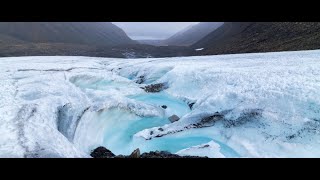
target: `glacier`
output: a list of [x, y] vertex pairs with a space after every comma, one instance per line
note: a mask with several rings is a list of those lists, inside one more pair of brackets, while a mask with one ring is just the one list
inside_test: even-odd
[[[182, 155], [208, 156], [212, 158], [263, 157], [320, 157], [320, 50], [307, 51], [243, 54], [185, 57], [131, 59], [63, 56], [13, 57], [0, 58], [0, 157], [53, 157], [71, 158], [76, 157], [89, 158], [92, 150], [99, 146], [104, 146], [116, 154], [129, 154], [138, 147], [142, 152], [163, 150]], [[167, 88], [157, 93], [145, 92], [141, 87], [158, 83], [166, 84]], [[167, 118], [175, 114], [181, 118], [172, 124]], [[160, 107], [164, 105], [168, 108]]]

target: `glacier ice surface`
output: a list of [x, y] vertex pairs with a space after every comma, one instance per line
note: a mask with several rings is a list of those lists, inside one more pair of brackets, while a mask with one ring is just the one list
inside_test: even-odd
[[[0, 58], [0, 157], [89, 157], [90, 150], [101, 145], [105, 146], [116, 154], [128, 154], [138, 147], [143, 152], [154, 150], [164, 150], [183, 155], [195, 155], [213, 157], [320, 157], [320, 78], [320, 50], [308, 51], [247, 54], [168, 58], [126, 59], [83, 57], [20, 57]], [[197, 128], [192, 126], [203, 118], [217, 113], [223, 113], [223, 118], [208, 127]], [[169, 88], [159, 93], [146, 93], [141, 87], [154, 83], [167, 83]], [[175, 113], [182, 119], [171, 124], [167, 118]], [[187, 105], [193, 103], [192, 111]], [[166, 104], [167, 109], [160, 108]]]

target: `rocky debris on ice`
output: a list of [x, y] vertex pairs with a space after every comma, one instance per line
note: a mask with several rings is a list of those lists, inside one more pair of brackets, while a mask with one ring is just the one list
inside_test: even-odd
[[208, 157], [192, 156], [188, 156], [190, 155], [185, 156], [177, 155], [178, 154], [173, 154], [169, 152], [165, 151], [152, 151], [148, 153], [144, 153], [139, 157], [142, 158], [206, 158]]
[[141, 84], [145, 82], [145, 78], [142, 74], [142, 76], [139, 76], [137, 80], [135, 81], [137, 84]]
[[169, 119], [171, 123], [178, 121], [180, 119], [177, 115], [173, 115], [168, 118]]
[[232, 112], [231, 110], [227, 110], [219, 112], [216, 112], [212, 115], [201, 118], [200, 122], [193, 124], [194, 127], [197, 128], [207, 127], [214, 126], [217, 121], [221, 121], [223, 124], [225, 128], [237, 127], [245, 124], [254, 120], [256, 120], [262, 117], [262, 114], [263, 110], [261, 109], [247, 109], [240, 113], [240, 114], [238, 118], [232, 119], [226, 117], [228, 114]]
[[[162, 127], [152, 128], [143, 130], [134, 135], [136, 136], [142, 137], [147, 140], [151, 140], [152, 138], [156, 138], [164, 136], [170, 134], [181, 132], [189, 129], [196, 128], [201, 128], [215, 126], [216, 122], [221, 122], [224, 128], [229, 128], [238, 127], [254, 121], [259, 123], [258, 119], [262, 117], [263, 109], [244, 109], [237, 118], [233, 119], [228, 116], [234, 111], [230, 110], [225, 110], [220, 112], [210, 113], [205, 113], [192, 115], [188, 117], [184, 117], [184, 118], [178, 122], [182, 122], [179, 125], [171, 124], [166, 125]], [[172, 116], [168, 119], [173, 123], [179, 117], [175, 117]], [[189, 121], [193, 123], [185, 123], [185, 121]], [[151, 131], [153, 133], [147, 133]]]
[[144, 153], [140, 155], [140, 151], [139, 148], [138, 148], [132, 152], [129, 156], [123, 155], [114, 155], [111, 151], [104, 147], [98, 147], [92, 151], [90, 155], [94, 158], [208, 158], [205, 156], [206, 157], [188, 155], [184, 156], [184, 155], [173, 154], [169, 152], [165, 151], [151, 151], [147, 153]]
[[129, 157], [132, 158], [140, 158], [140, 149], [138, 148], [132, 152]]
[[154, 84], [148, 85], [144, 87], [140, 87], [143, 89], [147, 92], [149, 92], [154, 93], [159, 92], [165, 89], [167, 89], [167, 86], [163, 83], [157, 83], [159, 84]]
[[194, 124], [194, 126], [198, 128], [203, 127], [207, 127], [212, 126], [214, 125], [216, 121], [222, 120], [224, 117], [224, 115], [218, 112], [216, 112], [212, 115], [207, 117], [202, 118], [199, 123]]
[[298, 138], [302, 138], [301, 139], [304, 137], [313, 135], [318, 134], [320, 134], [320, 124], [319, 120], [315, 119], [311, 120], [313, 121], [308, 121], [304, 123], [301, 125], [301, 129], [299, 129], [295, 132], [293, 134], [289, 135], [286, 136], [286, 139], [290, 141], [290, 140], [294, 140]]
[[237, 127], [245, 124], [252, 121], [257, 120], [262, 117], [262, 114], [263, 110], [261, 109], [247, 109], [242, 112], [239, 117], [233, 120], [234, 119], [226, 119], [223, 121], [224, 127], [229, 128], [233, 127]]
[[101, 146], [97, 148], [92, 151], [90, 155], [94, 158], [112, 158], [116, 156], [115, 154], [114, 154], [109, 150], [104, 147]]

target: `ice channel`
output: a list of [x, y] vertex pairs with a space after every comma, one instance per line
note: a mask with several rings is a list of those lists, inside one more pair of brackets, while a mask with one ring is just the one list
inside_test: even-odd
[[[213, 140], [220, 145], [221, 151], [225, 157], [238, 157], [239, 155], [226, 145], [218, 141], [214, 140], [211, 136], [201, 133], [184, 132], [147, 140], [140, 137], [135, 137], [134, 134], [145, 129], [162, 126], [171, 123], [168, 119], [168, 117], [174, 114], [182, 117], [191, 111], [187, 103], [170, 95], [164, 91], [159, 93], [140, 93], [133, 95], [128, 95], [125, 97], [132, 100], [159, 108], [165, 112], [160, 116], [139, 116], [129, 110], [117, 107], [104, 109], [100, 111], [87, 111], [82, 117], [75, 134], [74, 143], [78, 148], [87, 153], [89, 152], [98, 146], [104, 146], [111, 150], [114, 154], [122, 154], [127, 155], [131, 153], [134, 149], [139, 148], [141, 152], [146, 152], [159, 150], [175, 153], [183, 149], [202, 144], [207, 143]], [[74, 78], [70, 80], [77, 86], [84, 89], [105, 90], [117, 88], [123, 88], [129, 84], [127, 83], [112, 81], [108, 81], [101, 79], [92, 80], [88, 77], [82, 77], [80, 78]], [[166, 108], [162, 108], [161, 105], [166, 105]]]

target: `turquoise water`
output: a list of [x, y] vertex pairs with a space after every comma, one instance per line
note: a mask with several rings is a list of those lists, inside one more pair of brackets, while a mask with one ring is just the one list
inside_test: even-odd
[[241, 157], [237, 152], [225, 144], [219, 141], [215, 140], [212, 141], [214, 141], [218, 144], [219, 144], [221, 149], [220, 152], [226, 157], [230, 157], [228, 158], [235, 157]]
[[[178, 115], [180, 118], [191, 111], [187, 103], [172, 96], [164, 92], [158, 93], [144, 93], [132, 96], [126, 96], [131, 99], [132, 99], [161, 108], [162, 105], [166, 105], [165, 114], [160, 117], [140, 117], [129, 111], [122, 109], [115, 108], [113, 109], [108, 109], [102, 112], [94, 112], [93, 118], [86, 127], [91, 134], [86, 135], [94, 138], [93, 134], [96, 131], [104, 132], [102, 145], [106, 147], [116, 154], [122, 154], [127, 155], [131, 153], [134, 149], [139, 148], [141, 152], [158, 151], [168, 151], [172, 153], [175, 153], [183, 149], [202, 144], [207, 143], [213, 140], [221, 146], [221, 152], [227, 157], [241, 157], [233, 149], [219, 141], [212, 139], [210, 135], [206, 135], [204, 130], [199, 129], [195, 131], [189, 131], [165, 136], [148, 140], [138, 137], [134, 137], [135, 134], [145, 129], [162, 126], [171, 122], [167, 118], [172, 115]], [[97, 79], [90, 77], [84, 78], [74, 78], [72, 81], [75, 85], [83, 89], [89, 89], [108, 90], [116, 88], [123, 88], [128, 87], [128, 82], [116, 82], [111, 80]]]
[[162, 126], [170, 123], [168, 117], [175, 114], [181, 117], [191, 111], [189, 107], [185, 102], [174, 98], [164, 93], [158, 93], [150, 94], [146, 93], [138, 95], [132, 96], [128, 96], [129, 98], [149, 104], [159, 106], [166, 105], [165, 114], [163, 117], [141, 117], [132, 115], [125, 115], [129, 112], [121, 112], [121, 110], [117, 110], [119, 114], [123, 114], [120, 116], [108, 113], [105, 117], [112, 121], [117, 121], [117, 123], [107, 123], [113, 127], [111, 128], [107, 127], [104, 137], [104, 145], [117, 154], [129, 154], [135, 149], [139, 147], [142, 152], [149, 151], [162, 150], [166, 150], [172, 152], [192, 146], [200, 143], [211, 141], [207, 138], [198, 137], [192, 138], [172, 139], [165, 137], [147, 141], [143, 139], [144, 140], [134, 140], [133, 135], [142, 130], [154, 127]]
[[142, 153], [145, 152], [160, 150], [158, 151], [168, 151], [172, 153], [176, 153], [180, 150], [194, 146], [207, 143], [213, 140], [221, 146], [221, 153], [228, 157], [240, 157], [240, 155], [231, 148], [223, 143], [205, 135], [205, 133], [198, 133], [201, 132], [209, 131], [204, 129], [198, 129], [193, 131], [174, 134], [148, 140], [138, 137], [134, 137], [134, 134], [145, 129], [162, 126], [170, 123], [168, 116], [175, 114], [181, 117], [191, 111], [189, 107], [185, 102], [174, 98], [163, 92], [160, 93], [153, 93], [151, 94], [147, 93], [134, 96], [127, 96], [130, 98], [150, 104], [159, 106], [163, 105], [167, 105], [166, 114], [164, 117], [140, 117], [123, 110], [115, 110], [111, 113], [107, 113], [104, 117], [109, 119], [108, 127], [105, 131], [103, 145], [116, 154], [122, 154], [129, 155], [134, 149], [139, 148]]
[[168, 151], [174, 153], [180, 150], [193, 146], [205, 143], [207, 143], [212, 140], [211, 138], [198, 136], [180, 137], [175, 137], [174, 135], [170, 135], [159, 138], [155, 138], [151, 140], [146, 140], [141, 138], [133, 137], [133, 135], [142, 130], [153, 127], [163, 125], [170, 122], [162, 118], [153, 117], [155, 118], [146, 118], [138, 119], [133, 122], [126, 125], [122, 124], [118, 126], [115, 126], [110, 130], [105, 133], [104, 141], [104, 145], [117, 154], [129, 154], [135, 149], [140, 147], [141, 152], [146, 152], [159, 150]]
[[213, 139], [206, 137], [197, 136], [183, 137], [177, 137], [168, 135], [160, 138], [155, 138], [151, 140], [142, 140], [146, 142], [140, 147], [142, 151], [146, 152], [151, 151], [161, 150], [162, 151], [168, 151], [172, 153], [175, 153], [180, 150], [201, 144], [207, 143], [211, 141]]
[[142, 152], [157, 151], [155, 150], [164, 151], [168, 151], [172, 153], [175, 153], [183, 149], [202, 144], [207, 143], [213, 140], [220, 145], [221, 149], [221, 153], [228, 157], [241, 157], [238, 153], [231, 148], [225, 144], [219, 141], [213, 139], [202, 134], [197, 135], [192, 133], [174, 134], [165, 136], [158, 138], [154, 138], [150, 140], [146, 140], [142, 138], [137, 137], [133, 137], [133, 135], [142, 130], [145, 129], [163, 125], [170, 122], [164, 118], [154, 117], [150, 117], [148, 118], [138, 118], [133, 121], [129, 123], [122, 122], [113, 127], [105, 133], [105, 138], [104, 145], [110, 149], [117, 154], [130, 154], [134, 149], [139, 148]]
[[140, 148], [141, 152], [146, 152], [159, 150], [168, 151], [174, 153], [182, 149], [201, 144], [206, 143], [212, 140], [211, 138], [198, 136], [180, 137], [175, 137], [174, 135], [170, 135], [159, 138], [155, 138], [151, 140], [147, 140], [140, 138], [134, 137], [133, 135], [140, 131], [145, 129], [164, 125], [171, 122], [166, 118], [156, 117], [149, 117], [145, 118], [135, 117], [130, 120], [130, 122], [126, 121], [119, 120], [117, 124], [113, 124], [112, 127], [107, 129], [104, 136], [104, 142], [103, 144], [116, 154], [130, 154], [135, 148]]
[[[113, 128], [107, 128], [105, 133], [104, 140], [104, 145], [117, 154], [130, 154], [134, 149], [139, 148], [143, 152], [153, 151], [160, 150], [168, 151], [174, 153], [182, 149], [197, 145], [211, 141], [211, 139], [206, 137], [200, 137], [196, 136], [192, 137], [185, 137], [165, 136], [160, 138], [156, 138], [151, 140], [145, 140], [141, 138], [134, 138], [133, 135], [142, 130], [154, 127], [162, 126], [170, 123], [167, 117], [175, 114], [181, 117], [191, 111], [190, 110], [189, 106], [184, 102], [168, 95], [164, 93], [145, 93], [140, 95], [132, 96], [128, 96], [129, 98], [144, 102], [145, 103], [160, 106], [165, 105], [168, 107], [164, 110], [166, 112], [164, 117], [141, 117], [130, 115], [125, 115], [125, 112], [117, 112], [122, 114], [121, 116], [117, 116], [113, 121], [117, 121], [117, 123], [111, 123]], [[109, 116], [115, 117], [114, 115], [108, 114], [105, 118], [113, 119]]]
[[115, 124], [110, 128], [106, 129], [106, 131], [104, 135], [104, 145], [114, 152], [114, 153], [121, 154], [128, 154], [132, 152], [139, 145], [132, 144], [133, 139], [133, 135], [140, 131], [145, 129], [163, 125], [167, 123], [170, 123], [169, 120], [159, 117], [147, 117], [143, 118], [135, 116], [129, 121], [125, 121], [125, 119], [122, 121], [116, 124]]

